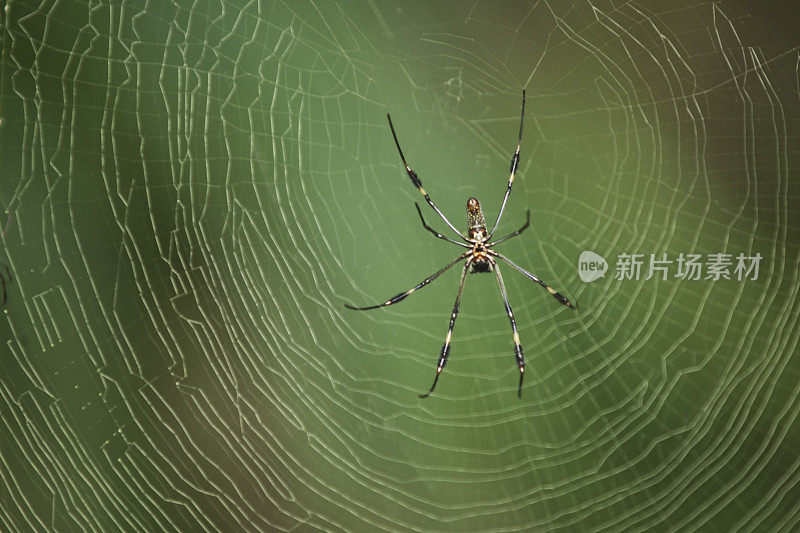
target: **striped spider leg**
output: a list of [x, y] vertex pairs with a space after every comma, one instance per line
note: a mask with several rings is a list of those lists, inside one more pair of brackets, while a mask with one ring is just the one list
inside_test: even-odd
[[461, 240], [455, 240], [440, 233], [426, 223], [418, 203], [414, 203], [424, 228], [438, 238], [466, 249], [462, 254], [445, 266], [410, 289], [400, 293], [379, 304], [362, 307], [345, 304], [347, 308], [355, 310], [369, 310], [392, 305], [401, 301], [414, 292], [428, 285], [443, 273], [462, 261], [466, 260], [462, 270], [455, 301], [451, 315], [447, 334], [439, 355], [435, 377], [430, 389], [418, 397], [427, 398], [436, 387], [440, 375], [448, 360], [453, 331], [459, 310], [467, 273], [495, 273], [500, 292], [513, 333], [514, 353], [520, 375], [517, 395], [521, 397], [525, 363], [514, 313], [509, 303], [506, 288], [496, 258], [505, 262], [513, 268], [543, 287], [563, 305], [576, 310], [575, 305], [540, 279], [501, 254], [492, 249], [495, 245], [519, 235], [530, 226], [530, 210], [527, 211], [525, 224], [517, 230], [499, 239], [492, 241], [492, 236], [498, 225], [508, 199], [519, 164], [525, 101], [524, 90], [517, 147], [512, 156], [508, 183], [497, 218], [491, 232], [488, 233], [480, 202], [474, 196], [467, 201], [467, 209], [468, 229], [465, 235], [458, 231], [439, 209], [422, 186], [421, 180], [406, 162], [389, 115], [387, 114], [391, 131], [400, 156], [409, 177], [431, 207]]
[[2, 302], [4, 305], [7, 301], [7, 284], [12, 281], [12, 277], [9, 265], [0, 261], [0, 283], [1, 287], [0, 292], [2, 292]]

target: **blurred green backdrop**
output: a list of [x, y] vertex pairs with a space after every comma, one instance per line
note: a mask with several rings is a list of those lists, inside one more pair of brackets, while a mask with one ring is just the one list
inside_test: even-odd
[[[728, 2], [343, 2], [5, 2], [0, 87], [0, 200], [6, 213], [1, 257], [11, 272], [0, 335], [0, 530], [386, 530], [796, 529], [800, 520], [798, 308], [798, 40], [794, 19]], [[493, 276], [468, 277], [449, 362], [431, 398], [416, 398], [430, 386], [456, 290], [457, 268], [393, 308], [361, 313], [343, 308], [343, 303], [374, 304], [421, 281], [460, 252], [422, 229], [413, 204], [421, 199], [402, 169], [384, 116], [391, 111], [406, 156], [441, 209], [462, 228], [466, 198], [476, 195], [493, 221], [508, 178], [523, 87], [528, 95], [520, 171], [498, 235], [517, 229], [531, 208], [532, 228], [501, 249], [581, 305], [575, 313], [508, 268], [503, 270], [528, 361], [523, 397], [519, 401], [510, 330]], [[757, 280], [698, 280], [660, 279], [616, 280], [618, 254], [718, 254], [763, 255]], [[587, 284], [579, 279], [577, 258], [586, 249], [609, 259], [607, 277]], [[428, 222], [446, 229], [426, 206]]]

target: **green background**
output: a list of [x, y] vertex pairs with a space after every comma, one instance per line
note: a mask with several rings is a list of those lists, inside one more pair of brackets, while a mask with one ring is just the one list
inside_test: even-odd
[[[0, 530], [387, 530], [796, 529], [800, 521], [798, 307], [798, 145], [800, 121], [797, 24], [776, 5], [762, 12], [737, 3], [614, 2], [344, 3], [200, 2], [5, 2], [0, 87], [0, 200], [5, 211], [2, 257], [11, 274], [0, 327]], [[517, 229], [531, 209], [532, 227], [501, 250], [581, 305], [576, 313], [509, 268], [503, 271], [528, 362], [521, 401], [508, 323], [493, 276], [468, 276], [449, 362], [432, 397], [418, 400], [432, 380], [456, 289], [457, 268], [395, 307], [367, 312], [345, 310], [344, 303], [371, 305], [412, 286], [456, 256], [459, 249], [432, 237], [421, 227], [412, 202], [422, 200], [401, 167], [384, 114], [391, 112], [406, 156], [439, 206], [458, 227], [464, 227], [466, 198], [476, 195], [493, 221], [506, 184], [524, 87], [528, 95], [520, 170], [498, 234]], [[719, 253], [763, 255], [758, 280], [614, 280], [614, 260], [622, 253]], [[588, 249], [610, 260], [607, 276], [588, 285], [578, 278], [577, 257]], [[443, 232], [446, 226], [426, 207], [427, 220]]]

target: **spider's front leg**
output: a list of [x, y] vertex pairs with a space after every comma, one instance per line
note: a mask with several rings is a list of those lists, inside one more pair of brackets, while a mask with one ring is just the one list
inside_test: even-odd
[[514, 314], [512, 309], [508, 301], [506, 290], [499, 266], [494, 260], [491, 260], [495, 272], [507, 315], [509, 318], [513, 334], [513, 340], [515, 346], [514, 351], [520, 374], [518, 389], [518, 397], [521, 397], [521, 389], [523, 381], [525, 364], [523, 351], [521, 345]]
[[459, 284], [457, 295], [449, 323], [449, 327], [445, 342], [441, 350], [435, 378], [433, 383], [430, 389], [427, 393], [419, 395], [420, 398], [427, 398], [433, 391], [438, 381], [440, 373], [446, 364], [449, 356], [451, 339], [456, 319], [458, 315], [465, 279], [471, 263], [471, 259], [464, 264]]

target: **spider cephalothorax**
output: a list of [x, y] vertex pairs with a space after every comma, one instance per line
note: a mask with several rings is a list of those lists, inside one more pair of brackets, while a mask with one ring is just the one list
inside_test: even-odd
[[495, 273], [508, 317], [512, 328], [514, 345], [514, 353], [520, 374], [518, 393], [520, 397], [524, 374], [525, 362], [514, 315], [508, 300], [504, 283], [496, 258], [504, 261], [516, 270], [542, 286], [561, 303], [575, 310], [575, 307], [569, 300], [553, 289], [540, 279], [492, 249], [496, 245], [521, 233], [530, 225], [530, 211], [528, 211], [526, 223], [518, 230], [500, 239], [492, 241], [492, 236], [499, 222], [508, 199], [519, 163], [525, 100], [525, 91], [523, 91], [522, 109], [517, 147], [511, 159], [510, 174], [506, 191], [495, 223], [491, 231], [487, 232], [485, 221], [480, 203], [474, 196], [467, 201], [468, 230], [466, 236], [457, 230], [439, 209], [422, 186], [421, 180], [406, 162], [389, 115], [387, 114], [391, 131], [400, 156], [409, 177], [431, 207], [451, 229], [460, 237], [461, 241], [454, 240], [441, 234], [428, 225], [425, 221], [418, 204], [415, 204], [424, 227], [438, 238], [467, 249], [465, 252], [447, 265], [412, 288], [398, 294], [381, 304], [363, 307], [357, 307], [345, 304], [350, 309], [365, 310], [388, 306], [400, 302], [415, 291], [429, 284], [444, 272], [460, 261], [466, 260], [462, 272], [445, 342], [441, 350], [435, 378], [430, 390], [419, 397], [424, 398], [432, 393], [438, 381], [439, 376], [449, 357], [452, 334], [459, 310], [462, 292], [467, 273]]

